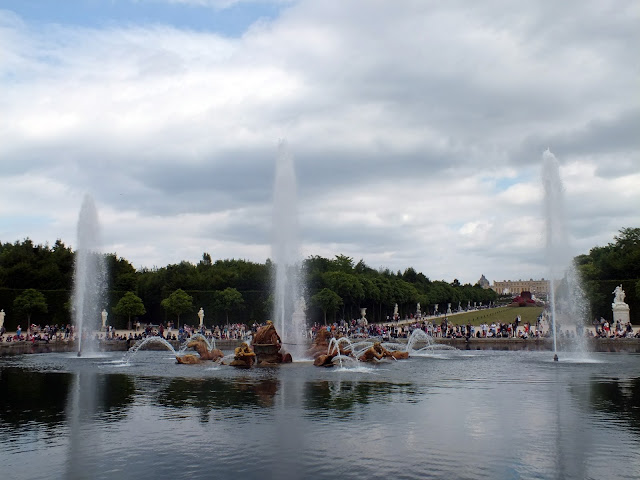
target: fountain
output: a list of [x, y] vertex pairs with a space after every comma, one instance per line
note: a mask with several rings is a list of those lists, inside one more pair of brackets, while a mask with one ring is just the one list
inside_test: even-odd
[[281, 350], [282, 344], [281, 339], [272, 322], [267, 320], [267, 324], [259, 328], [252, 339], [252, 347], [255, 354], [257, 365], [266, 366], [276, 365], [282, 363], [289, 363], [293, 360], [290, 353]]
[[299, 246], [296, 186], [296, 180], [292, 156], [289, 152], [285, 141], [280, 141], [278, 152], [274, 185], [273, 234], [272, 254], [275, 265], [274, 292], [274, 308], [273, 315], [275, 326], [281, 337], [283, 347], [297, 359], [302, 358], [306, 348], [304, 334], [304, 315], [293, 315], [296, 304], [303, 294]]
[[125, 354], [122, 360], [123, 363], [128, 364], [137, 353], [140, 350], [144, 347], [148, 345], [160, 345], [164, 347], [168, 350], [172, 352], [176, 357], [180, 356], [180, 352], [176, 352], [172, 344], [165, 339], [161, 337], [157, 336], [152, 336], [137, 341], [135, 345], [130, 348]]
[[[569, 243], [565, 210], [564, 190], [559, 171], [559, 164], [555, 156], [547, 149], [543, 154], [543, 174], [545, 227], [546, 239], [546, 258], [549, 271], [550, 285], [549, 300], [551, 312], [551, 324], [553, 340], [554, 361], [558, 360], [557, 330], [560, 318], [565, 323], [573, 323], [577, 326], [583, 324], [585, 316], [585, 304], [584, 297], [572, 259]], [[578, 332], [575, 344], [579, 351], [586, 352], [585, 337]], [[560, 284], [555, 283], [561, 278]]]
[[101, 251], [101, 235], [97, 212], [93, 199], [90, 195], [85, 195], [79, 215], [77, 227], [77, 249], [75, 255], [75, 264], [72, 300], [72, 316], [78, 342], [78, 357], [83, 351], [85, 339], [90, 337], [102, 316], [101, 311], [106, 302], [107, 282], [107, 271], [105, 258]]
[[[437, 350], [458, 350], [454, 347], [449, 345], [438, 344], [434, 342], [433, 338], [423, 330], [418, 328], [418, 329], [413, 330], [407, 341], [405, 351], [411, 356], [418, 356], [426, 354], [432, 354]], [[423, 343], [426, 345], [416, 349], [416, 345], [422, 344]], [[385, 348], [389, 348], [388, 344], [384, 344]]]
[[210, 352], [217, 349], [215, 338], [212, 337], [210, 341], [203, 335], [199, 333], [196, 333], [191, 336], [189, 341], [185, 342], [181, 347], [178, 353], [182, 353], [188, 348], [191, 341], [199, 341], [203, 343], [206, 348], [206, 350]]

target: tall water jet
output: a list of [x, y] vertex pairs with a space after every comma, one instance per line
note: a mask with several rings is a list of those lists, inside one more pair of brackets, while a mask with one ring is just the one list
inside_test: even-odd
[[[546, 258], [549, 274], [550, 287], [549, 298], [553, 339], [554, 360], [557, 360], [557, 336], [558, 322], [561, 317], [564, 323], [574, 323], [576, 327], [584, 325], [585, 307], [584, 295], [573, 262], [570, 248], [564, 197], [564, 189], [559, 170], [559, 163], [555, 156], [548, 148], [543, 154], [543, 169], [542, 178], [544, 189], [544, 201]], [[577, 335], [575, 344], [584, 352], [585, 348], [584, 335], [580, 334], [580, 328], [576, 328]], [[560, 284], [555, 283], [560, 279]]]
[[293, 159], [285, 141], [281, 141], [278, 148], [274, 186], [273, 213], [273, 226], [272, 257], [275, 264], [275, 277], [273, 281], [273, 312], [274, 324], [281, 338], [284, 350], [292, 354], [294, 359], [299, 359], [304, 356], [305, 347], [304, 332], [304, 316], [299, 314], [294, 315], [295, 308], [303, 294], [298, 227], [297, 196], [296, 180]]
[[101, 322], [101, 311], [106, 306], [107, 280], [107, 271], [105, 258], [101, 250], [101, 232], [96, 208], [92, 197], [87, 194], [84, 198], [79, 215], [77, 227], [77, 247], [75, 255], [74, 278], [72, 297], [72, 318], [75, 326], [78, 345], [78, 356], [83, 351], [85, 340], [90, 337], [91, 333]]

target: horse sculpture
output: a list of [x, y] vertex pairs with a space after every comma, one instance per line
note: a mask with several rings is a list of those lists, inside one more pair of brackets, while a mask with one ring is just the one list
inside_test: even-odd
[[223, 351], [213, 348], [210, 350], [206, 340], [202, 337], [195, 337], [197, 338], [190, 339], [187, 344], [187, 348], [193, 348], [199, 355], [191, 354], [187, 354], [179, 356], [176, 356], [177, 363], [182, 364], [195, 364], [200, 363], [203, 361], [216, 361], [224, 357]]

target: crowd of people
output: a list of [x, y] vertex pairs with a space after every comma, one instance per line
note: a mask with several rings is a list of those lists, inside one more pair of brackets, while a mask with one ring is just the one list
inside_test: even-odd
[[[308, 338], [314, 338], [319, 330], [325, 329], [335, 336], [346, 336], [356, 338], [379, 338], [386, 340], [409, 338], [414, 330], [420, 329], [430, 336], [436, 338], [460, 339], [481, 338], [549, 338], [552, 334], [548, 315], [543, 313], [538, 318], [535, 325], [522, 321], [519, 314], [511, 323], [494, 322], [477, 325], [452, 323], [447, 316], [441, 319], [410, 319], [406, 322], [369, 323], [362, 319], [342, 320], [326, 325], [315, 324], [301, 333]], [[210, 340], [235, 340], [248, 341], [262, 324], [254, 323], [249, 326], [242, 323], [237, 323], [211, 327], [183, 325], [176, 329], [170, 321], [165, 328], [164, 324], [143, 326], [136, 324], [134, 331], [118, 331], [111, 326], [106, 327], [104, 331], [95, 333], [95, 340], [136, 341], [152, 336], [158, 336], [168, 340], [183, 342], [196, 334], [200, 334]], [[13, 342], [17, 341], [44, 342], [73, 340], [75, 335], [74, 325], [68, 324], [63, 326], [53, 325], [31, 325], [25, 332], [19, 325], [15, 334], [6, 334], [4, 327], [0, 327], [0, 342]], [[602, 338], [640, 338], [640, 328], [635, 333], [630, 323], [623, 324], [619, 321], [611, 324], [603, 318], [594, 322], [595, 331], [578, 325], [574, 331], [557, 326], [559, 337], [583, 336]]]
[[58, 341], [63, 341], [74, 338], [74, 326], [70, 324], [59, 326], [57, 324], [52, 326], [48, 325], [41, 327], [40, 325], [32, 324], [24, 331], [19, 324], [14, 334], [7, 334], [5, 327], [0, 327], [0, 342], [24, 341], [31, 342], [44, 342], [48, 343], [53, 340]]
[[619, 319], [614, 323], [609, 323], [608, 321], [601, 317], [599, 321], [597, 318], [594, 322], [595, 332], [589, 331], [589, 336], [595, 336], [599, 338], [640, 338], [640, 328], [634, 334], [632, 326], [630, 322], [622, 323]]

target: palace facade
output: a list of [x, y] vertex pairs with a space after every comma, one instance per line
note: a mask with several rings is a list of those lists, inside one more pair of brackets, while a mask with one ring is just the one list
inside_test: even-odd
[[500, 295], [507, 294], [519, 295], [524, 291], [528, 291], [537, 297], [546, 296], [550, 290], [550, 282], [543, 278], [539, 280], [520, 280], [514, 281], [508, 280], [498, 281], [494, 281], [494, 284], [490, 288]]

